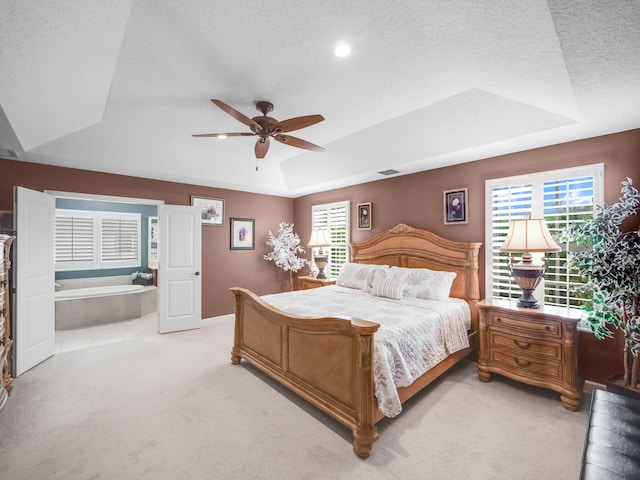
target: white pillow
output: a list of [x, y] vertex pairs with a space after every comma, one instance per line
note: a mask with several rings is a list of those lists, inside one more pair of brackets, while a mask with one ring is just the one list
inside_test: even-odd
[[[342, 267], [335, 285], [362, 290], [369, 289], [371, 288], [367, 280], [371, 273], [377, 270], [384, 270], [390, 267], [387, 265], [375, 265], [367, 264], [345, 263]], [[373, 282], [373, 275], [370, 281]]]
[[403, 291], [405, 286], [403, 282], [401, 281], [391, 279], [381, 276], [377, 276], [374, 281], [372, 292], [374, 296], [395, 299], [401, 299], [403, 295]]
[[372, 269], [367, 276], [367, 284], [363, 290], [366, 293], [372, 293], [374, 283], [377, 278], [385, 278], [385, 273], [389, 269], [384, 266], [385, 268]]
[[406, 268], [393, 266], [387, 273], [387, 277], [404, 283], [404, 289], [403, 296], [408, 297], [432, 300], [445, 300], [449, 297], [452, 284], [457, 274], [454, 272], [436, 271], [422, 268]]

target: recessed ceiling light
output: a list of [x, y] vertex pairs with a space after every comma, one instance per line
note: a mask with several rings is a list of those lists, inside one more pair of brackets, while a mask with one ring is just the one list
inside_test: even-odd
[[336, 56], [341, 57], [346, 57], [350, 54], [351, 50], [350, 46], [345, 42], [341, 42], [336, 45], [334, 52]]

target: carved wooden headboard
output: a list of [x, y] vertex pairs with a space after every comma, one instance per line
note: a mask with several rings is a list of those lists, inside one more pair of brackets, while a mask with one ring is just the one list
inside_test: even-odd
[[426, 230], [414, 228], [404, 224], [400, 224], [395, 227], [377, 234], [367, 241], [351, 244], [351, 253], [350, 258], [352, 263], [383, 264], [412, 268], [426, 268], [434, 270], [457, 272], [451, 290], [451, 296], [468, 300], [472, 312], [472, 325], [477, 332], [477, 310], [476, 303], [480, 300], [479, 281], [479, 253], [482, 243], [476, 242], [469, 243], [452, 241]]

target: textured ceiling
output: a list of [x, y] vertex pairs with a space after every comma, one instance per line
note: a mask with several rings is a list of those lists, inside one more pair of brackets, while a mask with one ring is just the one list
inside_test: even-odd
[[[405, 174], [492, 156], [640, 127], [640, 0], [475, 1], [469, 0], [364, 1], [278, 1], [276, 7], [248, 0], [85, 0], [81, 2], [0, 0], [0, 149], [17, 151], [20, 160], [293, 197], [382, 178], [378, 171], [393, 168]], [[255, 172], [254, 137], [192, 138], [193, 133], [248, 131], [246, 127], [209, 102], [216, 97], [248, 116], [257, 116], [254, 100], [270, 100], [276, 107], [270, 115], [278, 119], [320, 113], [326, 121], [295, 132], [295, 136], [326, 147], [326, 153], [310, 152], [274, 142]], [[335, 58], [333, 46], [342, 39], [352, 44], [352, 56]]]

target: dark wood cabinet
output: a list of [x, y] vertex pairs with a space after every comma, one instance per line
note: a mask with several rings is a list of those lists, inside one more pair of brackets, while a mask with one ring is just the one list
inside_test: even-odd
[[12, 242], [14, 237], [6, 235], [0, 235], [0, 251], [2, 255], [0, 258], [0, 409], [4, 406], [12, 389], [11, 364], [11, 358], [10, 354], [12, 345], [11, 332], [11, 323], [10, 319], [11, 315], [9, 300], [10, 299], [9, 278], [10, 258], [9, 254]]

